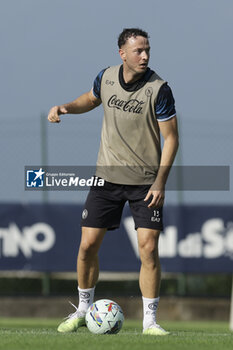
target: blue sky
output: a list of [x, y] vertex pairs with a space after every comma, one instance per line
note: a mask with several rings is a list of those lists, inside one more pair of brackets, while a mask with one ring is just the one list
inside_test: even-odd
[[[177, 164], [190, 165], [233, 165], [232, 156], [233, 143], [232, 138], [232, 74], [233, 51], [232, 41], [233, 25], [233, 2], [229, 0], [150, 0], [146, 1], [130, 0], [87, 2], [76, 0], [0, 0], [0, 34], [1, 40], [0, 63], [0, 83], [1, 109], [0, 148], [1, 164], [0, 183], [1, 201], [41, 201], [42, 193], [24, 192], [24, 165], [41, 165], [41, 114], [47, 114], [49, 109], [54, 105], [70, 101], [91, 88], [95, 77], [100, 70], [108, 66], [120, 63], [117, 47], [117, 37], [124, 27], [141, 27], [150, 33], [151, 54], [150, 67], [166, 80], [173, 89], [179, 121], [181, 141]], [[52, 165], [95, 165], [98, 150], [103, 110], [99, 108], [85, 115], [80, 116], [66, 116], [59, 125], [47, 124], [48, 144], [48, 162]], [[228, 192], [196, 193], [187, 192], [182, 194], [182, 200], [186, 203], [202, 202], [221, 203], [232, 203], [233, 191]], [[49, 193], [49, 200], [75, 202], [83, 200], [84, 193], [71, 192]], [[167, 193], [167, 202], [177, 202], [179, 196], [175, 193]]]

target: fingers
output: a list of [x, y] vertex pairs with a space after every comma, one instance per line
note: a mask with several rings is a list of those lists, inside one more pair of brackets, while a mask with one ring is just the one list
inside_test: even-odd
[[67, 109], [64, 107], [54, 106], [50, 111], [48, 115], [48, 120], [53, 123], [59, 123], [61, 120], [59, 116], [61, 114], [67, 114]]
[[148, 208], [158, 208], [163, 206], [164, 202], [164, 193], [159, 191], [148, 191], [147, 195], [144, 200], [145, 201], [149, 200], [152, 195], [152, 199], [148, 205]]
[[148, 208], [159, 208], [163, 206], [164, 201], [165, 200], [161, 198], [156, 200], [153, 196], [153, 198], [152, 201], [149, 203]]
[[48, 120], [52, 123], [58, 123], [60, 122], [60, 118], [58, 112], [59, 108], [60, 107], [56, 106], [52, 108], [51, 109], [48, 115]]
[[152, 194], [151, 190], [150, 192], [149, 190], [145, 198], [144, 197], [144, 201], [150, 200], [149, 199]]

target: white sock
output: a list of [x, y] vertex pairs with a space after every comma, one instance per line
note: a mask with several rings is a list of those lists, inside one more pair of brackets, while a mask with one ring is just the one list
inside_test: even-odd
[[159, 300], [160, 299], [159, 297], [155, 298], [148, 298], [142, 297], [143, 303], [143, 329], [146, 329], [150, 327], [151, 325], [156, 324], [156, 314], [158, 306]]
[[81, 312], [86, 313], [88, 308], [93, 302], [94, 298], [94, 295], [95, 287], [87, 289], [82, 289], [78, 287], [79, 295], [79, 303], [78, 310]]

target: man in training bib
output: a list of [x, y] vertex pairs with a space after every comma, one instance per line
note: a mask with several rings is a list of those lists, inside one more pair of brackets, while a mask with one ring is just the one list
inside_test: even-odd
[[[150, 55], [150, 47], [147, 33], [141, 29], [130, 28], [123, 30], [118, 39], [119, 53], [122, 60], [122, 65], [110, 67], [103, 70], [97, 75], [92, 89], [72, 102], [51, 108], [47, 119], [54, 123], [60, 122], [60, 115], [86, 113], [103, 103], [104, 113], [101, 140], [96, 169], [96, 175], [106, 181], [103, 187], [91, 187], [84, 207], [81, 224], [82, 228], [82, 235], [77, 262], [79, 305], [75, 312], [59, 325], [58, 332], [73, 332], [85, 324], [85, 314], [89, 306], [93, 303], [95, 286], [97, 282], [99, 273], [98, 262], [98, 252], [106, 230], [118, 229], [124, 205], [128, 201], [134, 220], [137, 233], [141, 265], [139, 282], [143, 303], [143, 333], [151, 335], [166, 335], [170, 333], [159, 326], [156, 319], [156, 312], [158, 306], [161, 274], [158, 250], [159, 233], [163, 228], [163, 219], [162, 212], [167, 178], [178, 148], [178, 135], [175, 104], [171, 89], [166, 82], [148, 67]], [[162, 150], [160, 144], [160, 133], [165, 141]]]

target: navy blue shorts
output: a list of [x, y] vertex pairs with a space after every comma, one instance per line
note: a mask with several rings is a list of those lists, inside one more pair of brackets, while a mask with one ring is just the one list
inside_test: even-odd
[[81, 226], [99, 228], [106, 228], [109, 230], [119, 228], [123, 209], [126, 202], [128, 201], [135, 225], [135, 229], [142, 228], [161, 230], [163, 229], [163, 208], [154, 209], [152, 208], [148, 208], [148, 205], [152, 199], [152, 197], [146, 202], [143, 201], [151, 185], [124, 185], [116, 184], [105, 181], [104, 187], [91, 187], [85, 203], [83, 212], [82, 213]]

